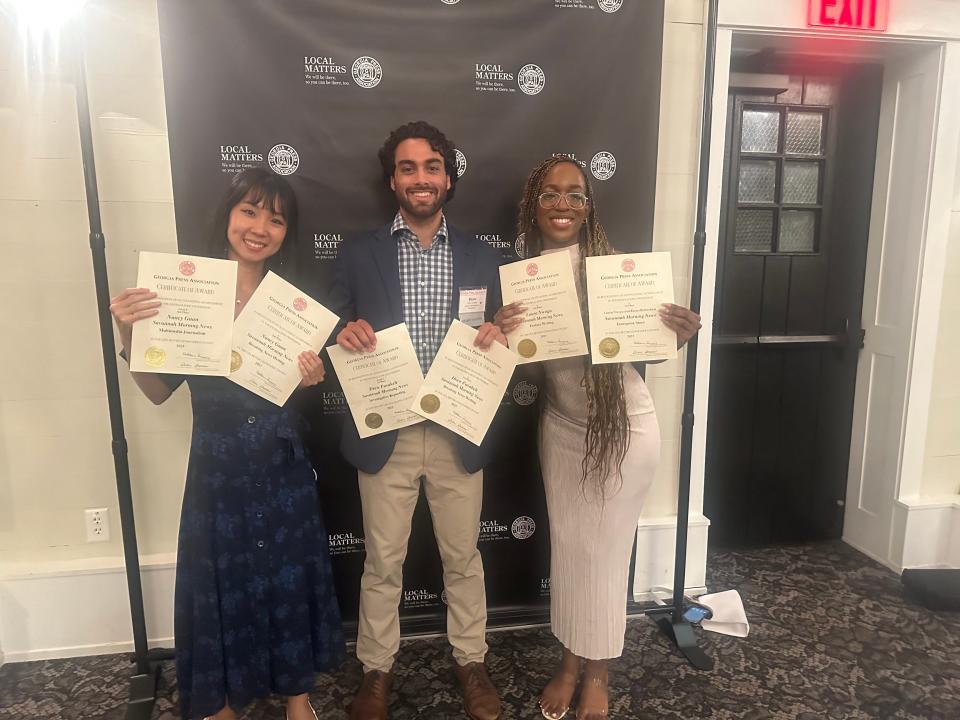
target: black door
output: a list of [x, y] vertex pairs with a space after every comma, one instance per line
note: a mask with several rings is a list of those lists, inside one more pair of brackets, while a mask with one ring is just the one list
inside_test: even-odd
[[704, 513], [711, 519], [711, 541], [717, 545], [751, 546], [841, 537], [865, 266], [883, 68], [871, 65], [810, 63], [763, 59], [732, 67], [725, 168], [710, 388]]

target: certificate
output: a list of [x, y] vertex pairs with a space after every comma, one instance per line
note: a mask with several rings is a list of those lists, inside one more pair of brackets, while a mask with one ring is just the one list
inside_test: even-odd
[[130, 364], [131, 371], [145, 372], [224, 376], [230, 373], [231, 344], [236, 291], [237, 265], [236, 261], [165, 253], [140, 252], [137, 286], [155, 291], [160, 304], [158, 314], [133, 324]]
[[453, 320], [411, 408], [414, 412], [447, 428], [476, 445], [480, 445], [496, 413], [517, 363], [517, 355], [495, 341], [486, 352], [473, 345], [478, 331], [457, 320]]
[[538, 257], [501, 266], [500, 273], [503, 303], [519, 302], [527, 308], [524, 322], [507, 336], [510, 346], [519, 356], [519, 364], [588, 354], [588, 349], [570, 254], [567, 250], [542, 255]]
[[371, 352], [352, 352], [335, 345], [326, 348], [339, 380], [360, 437], [364, 438], [423, 422], [423, 418], [408, 409], [424, 381], [420, 365], [406, 325], [402, 323], [376, 332], [376, 349]]
[[659, 318], [658, 309], [662, 303], [673, 303], [673, 290], [671, 260], [669, 252], [652, 252], [589, 257], [585, 259], [588, 292], [591, 360], [594, 364], [671, 359], [677, 357], [676, 336]]
[[229, 380], [282, 407], [300, 382], [301, 378], [297, 356], [304, 351], [319, 352], [338, 322], [337, 316], [273, 272], [268, 272], [252, 295], [234, 323]]

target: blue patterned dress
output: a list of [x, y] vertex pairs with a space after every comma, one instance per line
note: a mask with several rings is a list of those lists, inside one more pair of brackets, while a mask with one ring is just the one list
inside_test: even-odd
[[[344, 641], [328, 552], [327, 535], [319, 512], [315, 472], [306, 456], [295, 411], [278, 407], [221, 377], [190, 377], [194, 423], [180, 528], [175, 597], [175, 636], [178, 685], [182, 716], [187, 720], [214, 714], [227, 703], [237, 710], [256, 697], [297, 695], [311, 690], [317, 673], [338, 667], [344, 656]], [[175, 387], [183, 378], [166, 376]]]

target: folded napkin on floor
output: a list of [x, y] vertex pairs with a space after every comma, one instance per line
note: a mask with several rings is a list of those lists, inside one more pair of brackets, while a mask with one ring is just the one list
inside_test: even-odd
[[702, 620], [701, 625], [705, 630], [738, 637], [746, 637], [749, 632], [749, 623], [747, 619], [741, 597], [735, 589], [722, 592], [704, 595], [697, 598], [697, 603], [708, 607], [712, 612], [712, 618]]

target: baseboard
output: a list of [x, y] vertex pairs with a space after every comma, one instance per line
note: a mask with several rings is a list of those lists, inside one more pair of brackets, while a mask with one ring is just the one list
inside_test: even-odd
[[[639, 600], [649, 600], [662, 596], [665, 589], [668, 595], [672, 593], [675, 559], [677, 522], [675, 515], [657, 518], [641, 518], [637, 533], [637, 552], [635, 578], [633, 590], [635, 598]], [[688, 595], [697, 595], [705, 592], [708, 535], [710, 522], [704, 515], [690, 516], [688, 528], [685, 579], [685, 587]]]
[[[85, 560], [68, 563], [35, 564], [28, 569], [5, 566], [0, 577], [0, 647], [7, 663], [133, 651], [131, 620], [125, 570], [121, 558], [107, 558], [95, 561]], [[170, 555], [141, 557], [141, 573], [148, 638], [152, 647], [171, 647], [173, 634], [173, 593], [175, 573], [174, 557]]]
[[894, 508], [894, 527], [900, 537], [895, 537], [892, 546], [892, 561], [898, 571], [904, 568], [960, 568], [960, 495], [909, 498], [897, 501]]
[[[119, 557], [16, 568], [8, 565], [0, 569], [0, 664], [133, 651], [132, 634], [125, 570]], [[672, 587], [676, 525], [675, 517], [642, 519], [638, 529], [638, 548], [634, 591], [636, 600], [650, 602], [663, 595], [658, 589]], [[175, 567], [173, 555], [142, 557], [141, 574], [150, 647], [172, 647]], [[701, 515], [690, 519], [686, 580], [688, 595], [703, 594], [705, 581], [708, 520]], [[525, 608], [490, 608], [490, 629], [543, 625], [549, 622], [549, 608], [541, 606]], [[442, 618], [405, 618], [402, 625], [405, 636], [442, 632]]]

